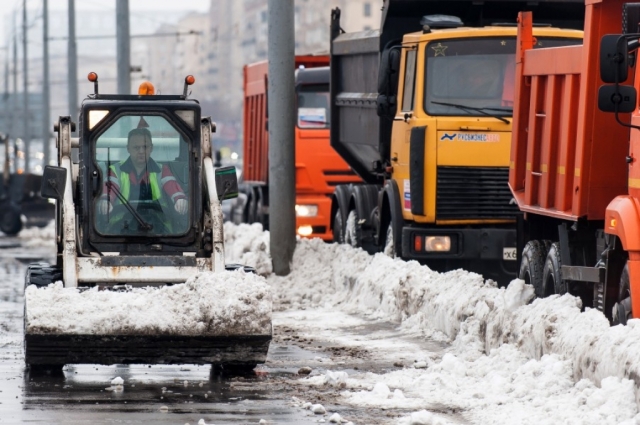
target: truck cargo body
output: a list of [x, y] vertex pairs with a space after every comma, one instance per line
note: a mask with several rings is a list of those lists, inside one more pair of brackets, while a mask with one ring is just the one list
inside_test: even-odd
[[[296, 203], [296, 228], [299, 236], [319, 237], [325, 240], [332, 240], [330, 224], [331, 195], [338, 184], [360, 182], [359, 178], [329, 145], [329, 73], [327, 56], [297, 56], [296, 61], [296, 79], [297, 119], [295, 131]], [[268, 229], [269, 196], [268, 191], [268, 119], [267, 102], [268, 62], [262, 62], [245, 66], [244, 141], [244, 168], [241, 189], [244, 195], [240, 196], [234, 207], [234, 222], [262, 223]]]
[[[634, 190], [634, 142], [639, 131], [619, 124], [617, 120], [627, 123], [631, 121], [629, 113], [612, 114], [598, 109], [598, 92], [604, 83], [600, 76], [601, 40], [604, 35], [620, 33], [625, 2], [617, 0], [587, 3], [584, 45], [532, 50], [531, 15], [522, 14], [519, 32], [519, 49], [517, 53], [515, 104], [509, 183], [512, 193], [524, 215], [522, 238], [519, 244], [522, 254], [519, 276], [535, 287], [538, 297], [569, 292], [582, 297], [584, 307], [596, 307], [616, 323], [624, 323], [631, 314], [630, 302], [640, 303], [640, 297], [629, 297], [629, 283], [631, 275], [631, 295], [635, 284], [640, 291], [640, 275], [636, 275], [637, 231], [638, 217], [635, 212], [637, 199]], [[640, 304], [636, 304], [633, 317], [640, 317]], [[637, 121], [637, 105], [632, 120]], [[634, 79], [631, 71], [628, 82]]]
[[[509, 2], [486, 2], [483, 14], [469, 13], [475, 6], [468, 2], [449, 2], [460, 6], [452, 9], [448, 2], [386, 1], [382, 30], [349, 34], [339, 31], [339, 10], [334, 11], [332, 23], [331, 74], [332, 117], [331, 144], [367, 184], [337, 187], [332, 209], [334, 238], [371, 251], [384, 251], [395, 256], [422, 261], [434, 269], [444, 271], [460, 267], [481, 273], [505, 284], [517, 273], [516, 224], [517, 209], [507, 186], [514, 83], [516, 27], [504, 22], [499, 6], [514, 7]], [[537, 27], [538, 47], [581, 43], [581, 31]], [[401, 34], [412, 26], [420, 30], [420, 15], [447, 12], [455, 9], [470, 20], [459, 24], [453, 19], [442, 27], [435, 21], [422, 31]], [[402, 38], [388, 37], [386, 30]], [[406, 19], [413, 14], [413, 25]], [[547, 2], [539, 2], [542, 11]], [[515, 23], [516, 13], [509, 21]]]

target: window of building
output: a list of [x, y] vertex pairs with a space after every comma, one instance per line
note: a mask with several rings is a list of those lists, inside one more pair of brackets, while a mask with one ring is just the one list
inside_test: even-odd
[[371, 15], [371, 3], [367, 2], [365, 2], [364, 5], [364, 16], [366, 17], [370, 17]]

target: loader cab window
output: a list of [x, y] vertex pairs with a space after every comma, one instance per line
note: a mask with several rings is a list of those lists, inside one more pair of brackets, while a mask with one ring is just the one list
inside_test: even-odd
[[100, 170], [101, 177], [100, 190], [94, 201], [95, 228], [101, 234], [107, 236], [179, 236], [185, 234], [190, 226], [189, 177], [188, 140], [166, 117], [159, 115], [139, 115], [132, 114], [121, 116], [94, 140], [94, 159]]
[[298, 115], [297, 124], [300, 129], [325, 129], [330, 127], [329, 102], [329, 84], [309, 84], [307, 85], [300, 85], [297, 89], [297, 105]]
[[[511, 116], [513, 111], [513, 98], [515, 82], [515, 61], [516, 37], [493, 37], [480, 39], [463, 39], [439, 40], [426, 44], [426, 58], [425, 111], [431, 116], [485, 116], [489, 113], [504, 116]], [[537, 37], [538, 43], [535, 47], [552, 47], [581, 44], [582, 39]]]

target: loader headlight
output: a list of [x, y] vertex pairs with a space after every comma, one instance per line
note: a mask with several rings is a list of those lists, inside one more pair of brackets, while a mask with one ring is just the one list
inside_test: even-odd
[[318, 213], [318, 206], [316, 205], [301, 205], [297, 204], [295, 205], [296, 215], [298, 217], [316, 217]]
[[451, 250], [451, 238], [448, 236], [427, 236], [425, 239], [425, 250], [428, 252], [446, 252]]

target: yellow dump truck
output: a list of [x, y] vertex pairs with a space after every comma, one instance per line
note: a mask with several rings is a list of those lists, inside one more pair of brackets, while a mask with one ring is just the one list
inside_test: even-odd
[[331, 72], [331, 144], [366, 183], [338, 186], [333, 198], [332, 225], [334, 240], [408, 259], [418, 260], [437, 270], [443, 271], [461, 267], [505, 283], [516, 276], [518, 265], [516, 219], [517, 209], [507, 184], [511, 139], [518, 10], [533, 9], [539, 25], [534, 29], [538, 48], [582, 44], [582, 31], [570, 28], [582, 28], [584, 14], [582, 1], [538, 2], [534, 5], [523, 1], [487, 2], [457, 1], [417, 1], [385, 0], [381, 30], [345, 34], [340, 27], [340, 9], [332, 11]]

